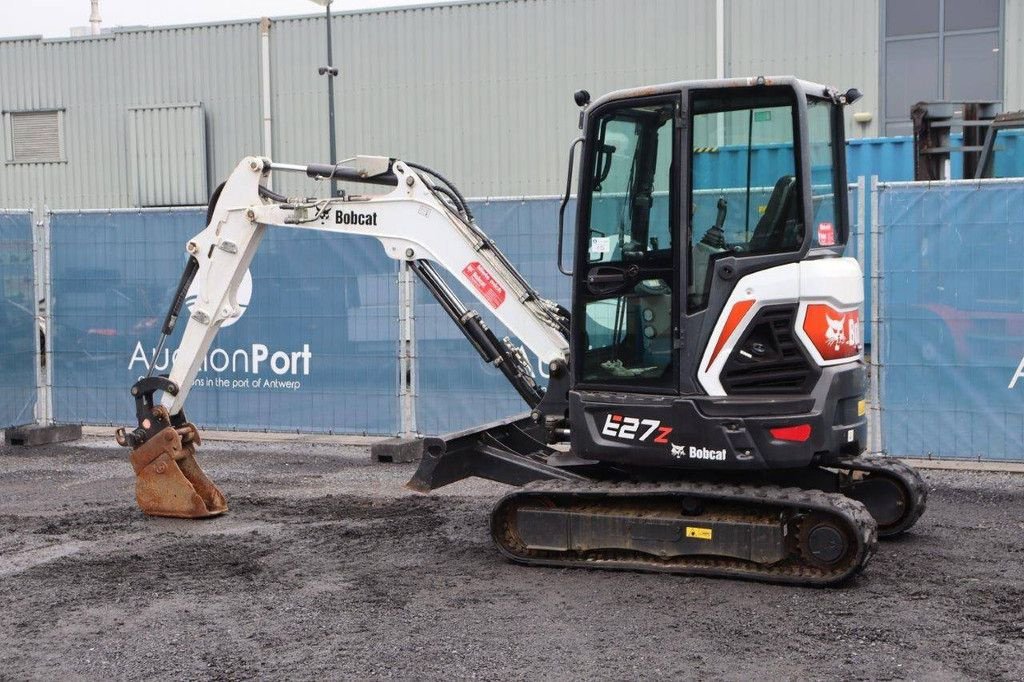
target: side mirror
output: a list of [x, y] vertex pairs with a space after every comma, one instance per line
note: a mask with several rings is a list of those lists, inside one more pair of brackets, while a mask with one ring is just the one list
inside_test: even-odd
[[842, 97], [843, 103], [849, 105], [854, 103], [862, 98], [863, 94], [856, 88], [850, 88]]

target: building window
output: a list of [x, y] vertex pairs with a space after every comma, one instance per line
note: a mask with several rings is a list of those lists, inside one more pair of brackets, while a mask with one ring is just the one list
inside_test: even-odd
[[4, 128], [6, 144], [6, 160], [11, 163], [40, 163], [64, 161], [63, 110], [40, 110], [32, 111], [4, 112]]
[[885, 130], [886, 135], [908, 135], [912, 133], [910, 109], [918, 101], [999, 101], [1002, 95], [1001, 78], [1001, 57], [1002, 0], [886, 0], [884, 16], [884, 42], [885, 52], [883, 81]]

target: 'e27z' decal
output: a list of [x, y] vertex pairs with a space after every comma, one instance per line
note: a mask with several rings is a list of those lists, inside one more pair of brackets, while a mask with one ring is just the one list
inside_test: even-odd
[[673, 431], [672, 427], [662, 426], [660, 420], [642, 419], [615, 414], [608, 414], [601, 432], [604, 436], [626, 440], [649, 441], [655, 443], [669, 445], [668, 435]]

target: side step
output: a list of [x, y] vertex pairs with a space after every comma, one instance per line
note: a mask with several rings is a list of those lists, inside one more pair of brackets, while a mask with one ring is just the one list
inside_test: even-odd
[[681, 482], [668, 484], [620, 484], [544, 482], [507, 494], [493, 509], [491, 519], [492, 539], [503, 554], [516, 563], [547, 566], [636, 570], [736, 578], [803, 585], [835, 585], [861, 572], [877, 546], [876, 524], [862, 504], [838, 494], [790, 488]]

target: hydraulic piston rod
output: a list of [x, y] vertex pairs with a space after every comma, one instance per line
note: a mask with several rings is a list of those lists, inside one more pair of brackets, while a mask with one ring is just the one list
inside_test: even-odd
[[427, 261], [411, 261], [412, 269], [486, 363], [492, 364], [499, 369], [528, 405], [532, 408], [537, 406], [543, 396], [543, 389], [537, 385], [521, 358], [493, 333], [477, 312], [466, 307]]

